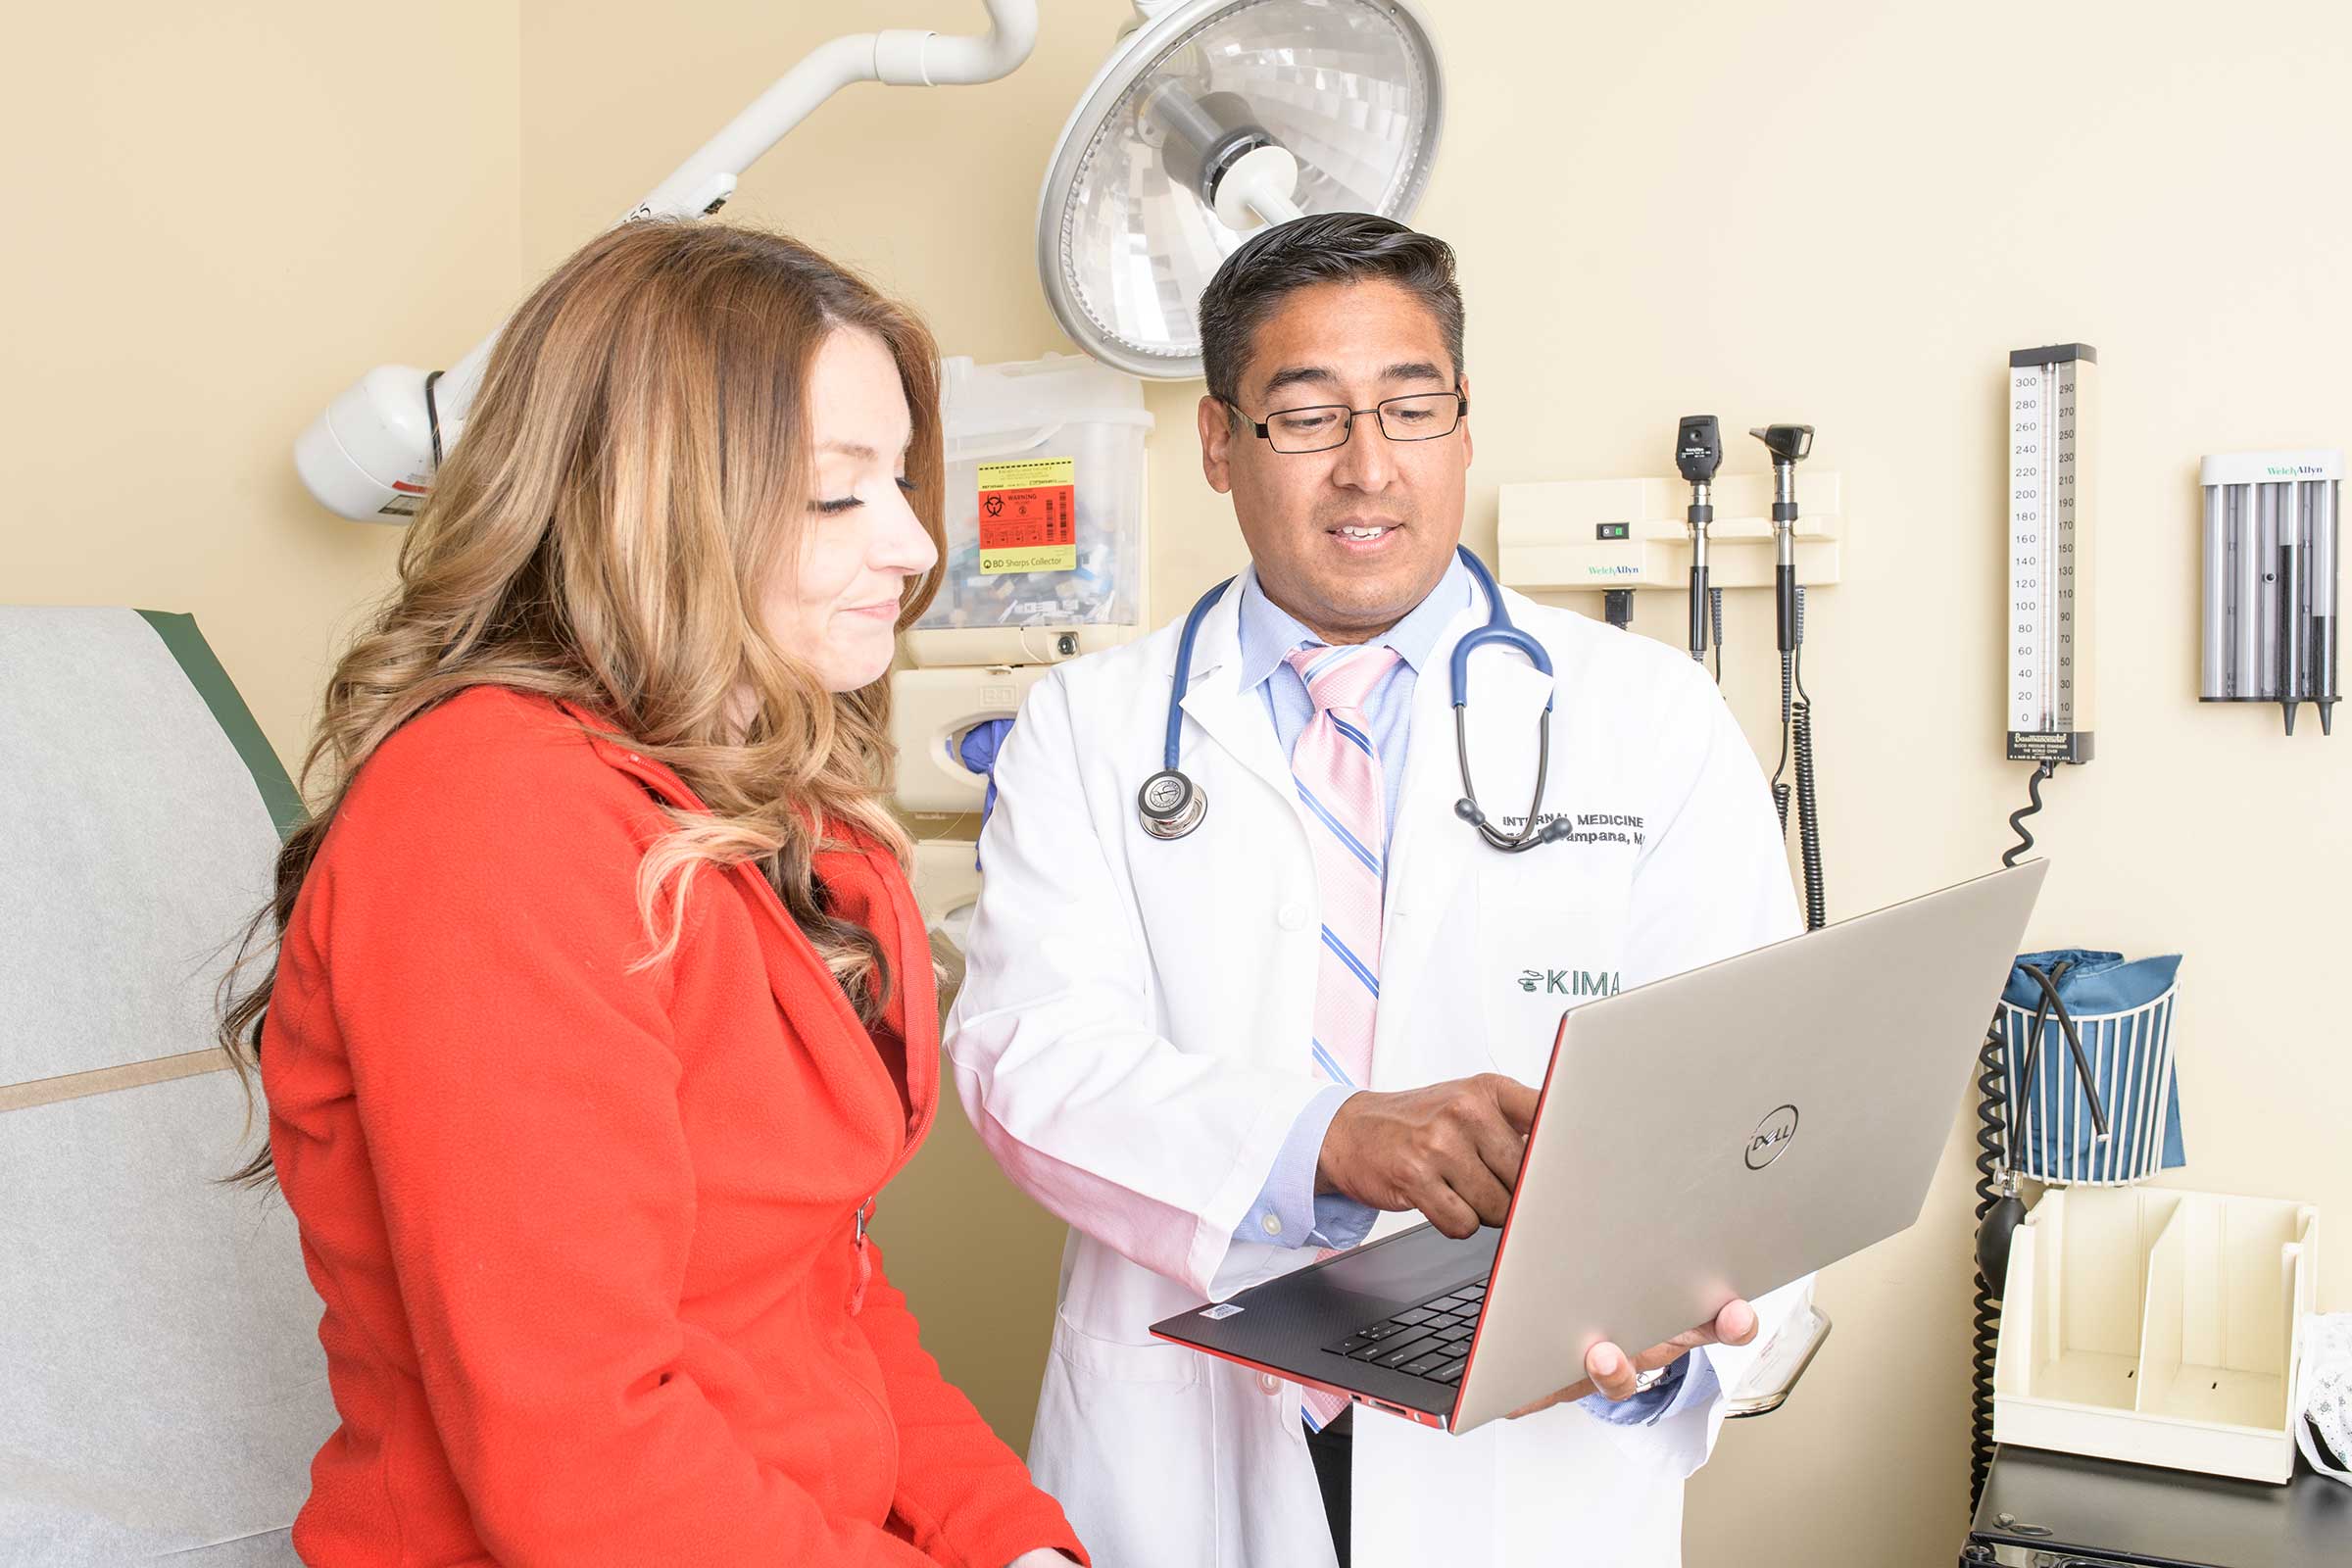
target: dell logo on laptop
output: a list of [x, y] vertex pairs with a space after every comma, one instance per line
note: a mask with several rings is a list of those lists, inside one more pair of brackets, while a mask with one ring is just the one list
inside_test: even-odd
[[1750, 1170], [1761, 1170], [1775, 1160], [1795, 1135], [1799, 1120], [1797, 1108], [1792, 1104], [1784, 1104], [1771, 1111], [1759, 1123], [1745, 1149], [1745, 1162]]

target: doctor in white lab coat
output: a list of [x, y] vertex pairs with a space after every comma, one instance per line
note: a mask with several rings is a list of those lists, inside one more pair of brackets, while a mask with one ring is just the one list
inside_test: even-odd
[[[1425, 1217], [1457, 1237], [1500, 1220], [1561, 1009], [1789, 936], [1800, 928], [1781, 837], [1759, 767], [1716, 690], [1693, 662], [1656, 642], [1503, 592], [1510, 617], [1549, 652], [1549, 681], [1514, 652], [1483, 647], [1469, 661], [1470, 755], [1481, 806], [1511, 832], [1529, 810], [1543, 703], [1554, 699], [1543, 814], [1578, 822], [1568, 841], [1504, 855], [1459, 817], [1448, 654], [1490, 610], [1456, 557], [1471, 444], [1451, 252], [1382, 219], [1348, 215], [1305, 219], [1259, 235], [1227, 262], [1200, 306], [1208, 385], [1199, 418], [1208, 482], [1231, 497], [1253, 562], [1201, 621], [1183, 705], [1182, 766], [1206, 797], [1199, 829], [1168, 842], [1144, 831], [1137, 792], [1160, 766], [1179, 627], [1061, 666], [1035, 687], [998, 762], [999, 802], [980, 841], [985, 878], [947, 1045], [965, 1109], [1008, 1176], [1072, 1227], [1029, 1463], [1104, 1568], [1298, 1568], [1305, 1566], [1677, 1564], [1684, 1480], [1711, 1451], [1729, 1391], [1809, 1280], [1642, 1352], [1594, 1346], [1583, 1381], [1518, 1417], [1449, 1437], [1361, 1406], [1310, 1435], [1298, 1386], [1150, 1339], [1149, 1324]], [[1298, 645], [1387, 643], [1397, 662], [1359, 714], [1386, 786], [1377, 998], [1369, 1085], [1341, 1083], [1312, 1059], [1322, 938], [1313, 831], [1290, 757], [1310, 700], [1285, 656]], [[1671, 1121], [1682, 1086], [1665, 1081], [1618, 1115]]]

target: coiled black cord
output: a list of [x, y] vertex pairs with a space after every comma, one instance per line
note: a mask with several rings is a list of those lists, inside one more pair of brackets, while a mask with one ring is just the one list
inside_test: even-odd
[[1709, 608], [1715, 659], [1714, 677], [1720, 687], [1723, 673], [1723, 591], [1719, 588], [1709, 588]]
[[[1971, 1345], [1970, 1511], [1974, 1516], [1995, 1448], [1992, 1437], [1993, 1383], [2000, 1320], [1999, 1282], [1987, 1280], [1982, 1268], [1977, 1271]], [[1980, 1051], [1978, 1088], [1980, 1096], [1975, 1218], [1980, 1228], [2001, 1195], [2000, 1170], [2007, 1145], [2007, 1101], [1997, 1010]], [[2055, 773], [2055, 761], [2039, 761], [2029, 779], [2029, 804], [2007, 819], [2018, 840], [2001, 858], [2004, 868], [2014, 867], [2035, 843], [2024, 820], [2041, 809], [2040, 784]]]
[[[1790, 724], [1795, 765], [1795, 787], [1800, 858], [1803, 870], [1806, 926], [1809, 931], [1820, 929], [1826, 922], [1826, 898], [1820, 839], [1820, 825], [1816, 790], [1816, 774], [1809, 701], [1800, 696], [1792, 708]], [[1802, 692], [1800, 667], [1797, 689]], [[1801, 667], [1801, 650], [1796, 661]]]
[[[1979, 1269], [1976, 1276], [1970, 1360], [1971, 1386], [1970, 1478], [1969, 1508], [1973, 1519], [1993, 1456], [1992, 1424], [1993, 1382], [2001, 1312], [1994, 1287]], [[2005, 1154], [2007, 1102], [2003, 1080], [2000, 1036], [1989, 1028], [1980, 1051], [1977, 1088], [1980, 1094], [1975, 1219], [1981, 1227], [1999, 1195], [1999, 1168]]]
[[1803, 625], [1806, 595], [1801, 587], [1795, 593], [1795, 642], [1789, 673], [1794, 692], [1788, 726], [1789, 748], [1794, 758], [1795, 799], [1805, 897], [1806, 928], [1819, 930], [1826, 923], [1826, 895], [1820, 838], [1820, 818], [1816, 792], [1817, 776], [1812, 736], [1811, 703], [1802, 681]]
[[2020, 841], [2002, 856], [2003, 868], [2013, 867], [2034, 846], [2034, 836], [2024, 824], [2024, 819], [2038, 812], [2042, 808], [2040, 789], [2042, 782], [2054, 774], [2058, 763], [2045, 760], [2037, 764], [2028, 783], [2030, 804], [2011, 814], [2007, 822]]
[[1793, 672], [1793, 653], [1784, 653], [1781, 660], [1781, 756], [1771, 782], [1771, 792], [1774, 798], [1784, 841], [1787, 835], [1790, 802], [1790, 785], [1784, 781], [1788, 762]]

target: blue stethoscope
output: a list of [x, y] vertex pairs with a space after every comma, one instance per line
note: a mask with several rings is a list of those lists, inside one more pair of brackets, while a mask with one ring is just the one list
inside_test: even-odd
[[[1459, 546], [1456, 553], [1490, 605], [1489, 619], [1457, 641], [1450, 658], [1451, 695], [1463, 795], [1455, 805], [1455, 813], [1474, 827], [1489, 846], [1508, 854], [1568, 838], [1573, 826], [1564, 815], [1540, 826], [1538, 820], [1547, 772], [1552, 696], [1547, 693], [1540, 722], [1539, 758], [1534, 795], [1522, 829], [1508, 835], [1494, 825], [1477, 804], [1467, 752], [1466, 719], [1469, 659], [1477, 649], [1494, 644], [1518, 650], [1545, 677], [1553, 675], [1552, 665], [1542, 644], [1512, 623], [1492, 573], [1472, 552]], [[1188, 691], [1196, 638], [1202, 619], [1235, 579], [1229, 578], [1207, 591], [1189, 612], [1180, 636], [1166, 721], [1162, 770], [1146, 779], [1137, 797], [1143, 826], [1154, 839], [1175, 840], [1192, 833], [1205, 814], [1205, 794], [1179, 768], [1183, 696]]]

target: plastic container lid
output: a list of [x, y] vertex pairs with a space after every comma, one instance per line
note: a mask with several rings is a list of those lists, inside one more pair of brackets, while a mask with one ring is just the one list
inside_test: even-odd
[[1142, 383], [1137, 378], [1081, 356], [1050, 355], [1041, 360], [979, 367], [968, 357], [948, 357], [941, 362], [943, 431], [951, 463], [970, 454], [957, 449], [1033, 445], [1066, 423], [1082, 420], [1151, 428], [1155, 420], [1145, 405]]

